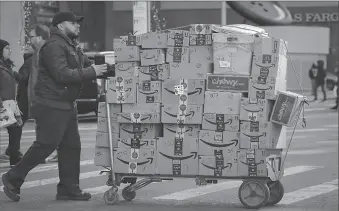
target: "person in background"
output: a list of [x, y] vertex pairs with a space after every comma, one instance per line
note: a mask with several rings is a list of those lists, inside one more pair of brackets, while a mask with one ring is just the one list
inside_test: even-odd
[[317, 73], [316, 65], [313, 63], [309, 71], [309, 77], [311, 81], [311, 85], [312, 95], [315, 96], [315, 93], [314, 95], [315, 91], [316, 83], [315, 77]]
[[324, 61], [320, 60], [317, 61], [316, 71], [313, 72], [313, 74], [315, 78], [315, 82], [314, 97], [314, 101], [318, 100], [317, 95], [317, 91], [319, 86], [320, 86], [323, 93], [323, 101], [321, 102], [325, 102], [327, 98], [326, 96], [325, 85], [326, 72], [324, 68]]
[[34, 89], [34, 96], [32, 103], [31, 111], [36, 123], [36, 135], [37, 139], [24, 155], [21, 161], [6, 173], [2, 175], [3, 189], [6, 196], [16, 202], [20, 200], [20, 190], [28, 173], [47, 158], [54, 150], [58, 149], [58, 156], [59, 182], [57, 186], [56, 200], [77, 200], [86, 201], [91, 198], [91, 194], [83, 192], [79, 187], [81, 145], [78, 124], [76, 100], [81, 92], [84, 82], [93, 80], [107, 72], [107, 65], [94, 65], [78, 48], [74, 41], [80, 34], [80, 23], [84, 17], [79, 17], [70, 12], [58, 12], [53, 18], [52, 23], [51, 36], [40, 49], [38, 62], [39, 66], [37, 79]]
[[[19, 74], [11, 69], [15, 66], [13, 62], [10, 58], [11, 54], [11, 49], [9, 44], [7, 41], [0, 39], [0, 109], [4, 107], [3, 102], [9, 100], [15, 100], [16, 96], [16, 82], [19, 78]], [[22, 155], [20, 151], [21, 128], [22, 122], [21, 117], [19, 122], [7, 127], [7, 131], [9, 136], [8, 155], [9, 155], [10, 165], [13, 166], [20, 162]]]
[[336, 110], [338, 109], [339, 97], [338, 81], [339, 79], [339, 72], [338, 68], [339, 67], [335, 68], [335, 72], [337, 75], [337, 82], [336, 80], [337, 85], [336, 96], [337, 94], [336, 101], [336, 105], [331, 108], [331, 109]]

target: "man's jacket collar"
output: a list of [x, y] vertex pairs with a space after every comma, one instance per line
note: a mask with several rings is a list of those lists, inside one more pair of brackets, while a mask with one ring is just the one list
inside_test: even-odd
[[51, 37], [54, 36], [58, 36], [62, 38], [68, 43], [76, 48], [76, 43], [69, 38], [68, 36], [61, 32], [58, 28], [54, 27], [51, 30]]

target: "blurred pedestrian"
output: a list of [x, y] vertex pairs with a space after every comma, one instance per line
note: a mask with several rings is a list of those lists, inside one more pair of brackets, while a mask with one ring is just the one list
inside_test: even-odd
[[312, 95], [315, 96], [314, 92], [315, 93], [316, 82], [315, 78], [317, 77], [315, 77], [317, 73], [316, 65], [313, 63], [309, 71], [309, 77], [311, 81], [311, 85]]
[[339, 97], [338, 81], [339, 79], [339, 71], [337, 67], [335, 70], [335, 72], [337, 76], [336, 87], [335, 85], [336, 89], [336, 96], [337, 94], [336, 101], [336, 105], [331, 108], [331, 109], [336, 110], [338, 109]]
[[313, 72], [313, 74], [315, 77], [315, 81], [314, 98], [313, 102], [314, 101], [318, 100], [317, 95], [318, 86], [319, 88], [320, 86], [323, 93], [323, 101], [321, 102], [325, 102], [327, 98], [326, 95], [325, 84], [326, 72], [324, 68], [324, 61], [320, 60], [317, 61], [316, 71]]
[[[0, 108], [4, 108], [4, 103], [13, 101], [15, 105], [15, 110], [12, 111], [17, 113], [19, 109], [17, 106], [15, 101], [16, 97], [16, 81], [18, 77], [18, 73], [13, 70], [14, 64], [12, 60], [10, 59], [11, 55], [11, 50], [10, 45], [7, 41], [0, 39]], [[20, 150], [21, 128], [22, 122], [21, 117], [18, 116], [17, 123], [7, 127], [7, 131], [9, 136], [9, 141], [7, 153], [9, 157], [10, 165], [13, 166], [17, 164], [21, 160], [22, 156]]]
[[79, 97], [84, 81], [89, 81], [93, 80], [107, 72], [107, 65], [94, 65], [77, 47], [73, 40], [79, 36], [80, 30], [80, 23], [84, 18], [77, 16], [70, 12], [59, 12], [53, 17], [51, 33], [51, 36], [41, 48], [39, 55], [39, 71], [36, 84], [34, 88], [34, 98], [31, 110], [36, 122], [36, 135], [37, 139], [28, 150], [20, 162], [6, 173], [2, 177], [4, 193], [13, 201], [20, 201], [20, 189], [28, 172], [42, 162], [58, 147], [58, 157], [59, 177], [60, 181], [57, 186], [56, 200], [90, 200], [91, 194], [82, 192], [79, 186], [80, 164], [81, 145], [78, 125], [76, 99]]

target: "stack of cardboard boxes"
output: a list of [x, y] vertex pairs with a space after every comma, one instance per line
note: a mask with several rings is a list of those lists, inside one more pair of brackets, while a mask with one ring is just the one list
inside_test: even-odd
[[[174, 175], [217, 177], [258, 176], [267, 176], [272, 173], [267, 166], [274, 166], [276, 173], [281, 170], [281, 153], [286, 144], [286, 126], [291, 126], [300, 109], [299, 96], [286, 92], [286, 74], [287, 54], [286, 43], [282, 40], [270, 37], [255, 27], [221, 26], [199, 24], [191, 25], [190, 31], [172, 30], [165, 32], [152, 32], [136, 36], [125, 36], [114, 40], [114, 48], [116, 56], [116, 77], [108, 79], [107, 101], [111, 106], [114, 138], [114, 171], [117, 173]], [[109, 155], [102, 152], [107, 152], [107, 128], [102, 127], [106, 117], [102, 115], [98, 120], [98, 133], [95, 163], [99, 166], [109, 166]], [[104, 142], [99, 138], [106, 139], [105, 144], [98, 144]], [[104, 104], [100, 104], [99, 109], [104, 108]], [[291, 104], [294, 110], [287, 108]], [[276, 103], [277, 95], [280, 103]]]

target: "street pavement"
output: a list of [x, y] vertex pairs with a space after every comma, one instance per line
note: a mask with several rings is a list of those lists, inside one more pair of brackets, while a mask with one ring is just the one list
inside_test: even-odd
[[[136, 210], [143, 211], [174, 210], [197, 211], [209, 210], [213, 211], [230, 210], [246, 210], [241, 204], [238, 198], [238, 188], [242, 182], [235, 180], [227, 180], [205, 186], [196, 186], [194, 179], [178, 179], [151, 184], [137, 191], [137, 197], [131, 202], [125, 202], [120, 195], [120, 202], [116, 205], [106, 205], [103, 199], [103, 193], [110, 188], [106, 186], [107, 176], [98, 174], [102, 168], [94, 166], [93, 156], [94, 154], [96, 121], [80, 121], [79, 126], [82, 140], [81, 175], [81, 187], [94, 195], [90, 202], [71, 202], [55, 201], [56, 185], [59, 181], [56, 162], [40, 165], [29, 173], [22, 188], [20, 203], [13, 203], [2, 192], [2, 185], [0, 181], [0, 210], [8, 211], [15, 210], [34, 210], [38, 211], [46, 210], [57, 211], [65, 209], [72, 210], [132, 211]], [[291, 143], [285, 163], [285, 174], [281, 181], [285, 190], [284, 198], [277, 206], [261, 208], [264, 210], [284, 210], [288, 211], [305, 210], [323, 210], [334, 211], [338, 210], [338, 113], [328, 108], [332, 106], [333, 100], [323, 103], [315, 102], [306, 107], [305, 114], [308, 126], [304, 128], [298, 125]], [[22, 150], [24, 153], [35, 139], [34, 123], [28, 123], [25, 127], [22, 140]], [[6, 133], [3, 129], [0, 133], [0, 152], [3, 153], [8, 143], [8, 138]], [[8, 163], [0, 163], [0, 176], [8, 170]], [[288, 138], [292, 135], [293, 128], [288, 128]], [[122, 184], [121, 189], [126, 185]]]

